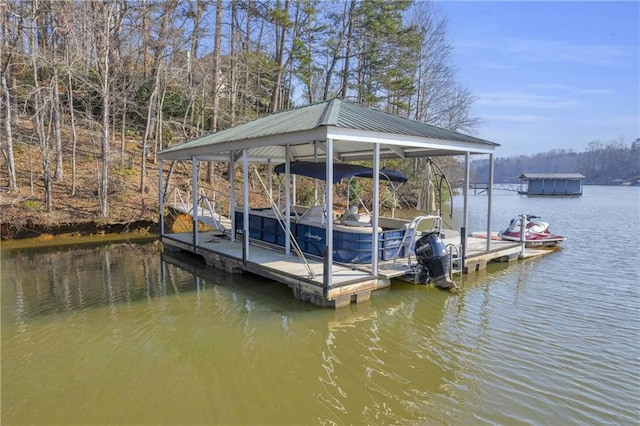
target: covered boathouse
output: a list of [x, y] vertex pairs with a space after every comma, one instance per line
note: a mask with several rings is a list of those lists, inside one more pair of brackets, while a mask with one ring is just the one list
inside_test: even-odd
[[529, 173], [524, 173], [519, 176], [522, 182], [522, 189], [518, 192], [523, 195], [544, 196], [582, 196], [582, 181], [586, 178], [582, 174], [574, 173], [564, 173], [566, 174], [554, 173], [539, 174]]
[[[165, 149], [159, 153], [159, 176], [160, 212], [165, 208], [164, 192], [168, 194], [170, 173], [163, 171], [163, 163], [170, 161], [190, 162], [192, 167], [191, 194], [193, 226], [189, 233], [168, 233], [161, 214], [160, 238], [165, 249], [188, 251], [202, 256], [207, 263], [230, 272], [249, 272], [281, 282], [292, 288], [295, 297], [323, 307], [340, 307], [368, 300], [373, 290], [389, 286], [392, 278], [406, 273], [395, 260], [385, 262], [383, 253], [377, 254], [382, 244], [377, 230], [382, 226], [379, 222], [381, 159], [406, 159], [456, 155], [465, 157], [465, 172], [463, 224], [458, 238], [464, 268], [470, 268], [470, 238], [466, 233], [468, 216], [467, 196], [471, 155], [488, 155], [490, 164], [489, 189], [493, 179], [493, 154], [498, 144], [393, 115], [348, 101], [334, 99], [277, 113]], [[334, 206], [334, 164], [368, 160], [372, 164], [373, 198], [370, 229], [371, 255], [368, 264], [348, 265], [334, 261], [334, 229], [340, 226], [332, 220], [323, 220], [324, 234], [322, 256], [300, 257], [294, 235], [290, 232], [295, 205], [295, 185], [290, 163], [304, 161], [323, 164], [326, 180], [321, 196], [324, 206]], [[252, 164], [267, 163], [271, 171], [276, 164], [284, 163], [284, 204], [281, 226], [285, 229], [278, 246], [260, 244], [251, 233], [250, 212], [259, 211], [249, 205], [249, 183]], [[224, 162], [234, 171], [237, 163], [241, 164], [242, 182], [236, 182], [235, 173], [230, 173], [230, 198], [228, 218], [232, 232], [207, 234], [198, 230], [199, 215], [203, 212], [200, 202], [197, 173], [199, 162]], [[475, 265], [487, 262], [485, 255], [495, 252], [496, 247], [507, 243], [488, 239], [474, 242], [481, 247]], [[487, 235], [491, 228], [491, 189], [488, 195]], [[509, 244], [507, 255], [513, 256], [520, 244]], [[281, 215], [275, 207], [273, 214]]]

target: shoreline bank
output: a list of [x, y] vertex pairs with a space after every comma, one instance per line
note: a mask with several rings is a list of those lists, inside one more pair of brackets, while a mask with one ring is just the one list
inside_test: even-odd
[[142, 235], [159, 233], [159, 223], [149, 220], [139, 220], [137, 221], [108, 223], [95, 221], [63, 223], [55, 224], [46, 224], [29, 222], [25, 223], [0, 223], [0, 241], [5, 242], [16, 240], [31, 239], [50, 239], [64, 236], [73, 237], [114, 234], [132, 234], [136, 233]]

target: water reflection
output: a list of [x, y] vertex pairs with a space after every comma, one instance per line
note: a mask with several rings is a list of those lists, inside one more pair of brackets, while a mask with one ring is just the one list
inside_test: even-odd
[[[323, 310], [295, 300], [287, 286], [247, 275], [232, 275], [206, 266], [201, 260], [173, 253], [161, 253], [158, 244], [119, 243], [103, 246], [2, 251], [2, 413], [1, 424], [454, 424], [550, 424], [558, 419], [575, 424], [632, 424], [638, 417], [638, 327], [637, 240], [631, 257], [623, 257], [624, 248], [614, 245], [598, 259], [587, 253], [591, 241], [574, 228], [566, 249], [539, 259], [490, 266], [486, 271], [464, 278], [457, 296], [427, 287], [394, 282], [391, 288], [374, 293], [369, 302], [337, 310]], [[635, 221], [609, 230], [614, 241], [626, 241]], [[515, 198], [513, 210], [539, 211]], [[542, 202], [550, 208], [564, 201]]]
[[[158, 265], [158, 251], [156, 246], [150, 244], [143, 250], [135, 250], [136, 256], [127, 255], [133, 250], [130, 244], [117, 244], [98, 250], [91, 248], [74, 250], [70, 248], [60, 249], [51, 248], [3, 251], [3, 296], [16, 297], [20, 299], [15, 306], [4, 306], [3, 315], [42, 316], [82, 309], [99, 305], [108, 305], [142, 299], [149, 290], [144, 283], [151, 280], [144, 280], [137, 262], [142, 261], [146, 266], [150, 260]], [[148, 275], [148, 270], [144, 268], [144, 275]], [[138, 252], [143, 258], [137, 257]], [[20, 309], [15, 313], [14, 308]]]

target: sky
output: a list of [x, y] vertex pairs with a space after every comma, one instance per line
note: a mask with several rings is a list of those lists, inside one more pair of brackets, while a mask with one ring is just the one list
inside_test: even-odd
[[496, 149], [496, 158], [539, 153], [557, 149], [585, 151], [590, 141], [621, 141], [629, 146], [640, 134], [640, 1], [603, 2], [597, 1], [578, 2], [574, 1], [437, 1], [436, 5], [448, 20], [447, 33], [452, 46], [452, 61], [457, 69], [457, 80], [477, 97], [471, 112], [482, 121], [474, 135], [502, 145]]

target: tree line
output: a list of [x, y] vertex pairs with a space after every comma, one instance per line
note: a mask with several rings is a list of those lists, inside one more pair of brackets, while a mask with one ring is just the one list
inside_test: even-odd
[[[2, 171], [10, 191], [17, 188], [14, 151], [21, 143], [35, 149], [47, 213], [54, 209], [52, 186], [61, 181], [71, 182], [71, 196], [75, 194], [79, 146], [84, 142], [79, 130], [90, 130], [97, 167], [96, 183], [100, 215], [107, 218], [110, 175], [115, 167], [132, 162], [140, 175], [139, 191], [145, 191], [146, 167], [161, 149], [280, 110], [338, 97], [451, 130], [468, 132], [479, 124], [469, 111], [475, 97], [456, 80], [456, 71], [451, 62], [451, 46], [447, 39], [446, 19], [432, 2], [400, 0], [182, 0], [6, 0], [0, 3], [0, 85], [2, 104], [1, 148], [4, 165]], [[125, 139], [133, 134], [140, 140], [134, 159], [126, 157]], [[26, 122], [30, 123], [31, 135], [16, 131]]]
[[[636, 138], [629, 146], [621, 140], [613, 140], [606, 143], [599, 141], [588, 142], [585, 152], [576, 152], [560, 149], [533, 155], [523, 155], [504, 158], [497, 158], [494, 162], [494, 183], [514, 183], [519, 182], [519, 176], [523, 173], [579, 173], [585, 175], [585, 183], [600, 184], [611, 184], [622, 181], [637, 184], [640, 179], [640, 138]], [[475, 182], [488, 182], [488, 160], [479, 160], [472, 163], [472, 168]]]

